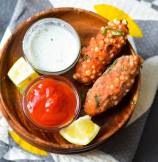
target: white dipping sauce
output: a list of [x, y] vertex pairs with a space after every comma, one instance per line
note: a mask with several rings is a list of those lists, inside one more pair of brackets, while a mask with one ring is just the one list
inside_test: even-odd
[[26, 57], [31, 64], [38, 70], [40, 70], [48, 72], [57, 72], [62, 73], [62, 71], [64, 72], [72, 66], [77, 61], [79, 54], [80, 46], [80, 42], [77, 34], [73, 28], [70, 25], [63, 21], [59, 19], [51, 18], [46, 18], [33, 24], [26, 34], [24, 38], [23, 45], [24, 52]]

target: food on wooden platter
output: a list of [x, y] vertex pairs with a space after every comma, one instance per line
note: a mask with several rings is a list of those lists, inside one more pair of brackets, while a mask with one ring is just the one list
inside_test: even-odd
[[[126, 20], [117, 20], [109, 21], [106, 26], [102, 27], [96, 36], [96, 37], [91, 38], [87, 47], [83, 47], [80, 53], [80, 59], [79, 57], [80, 43], [78, 35], [71, 25], [62, 20], [54, 18], [46, 18], [36, 22], [29, 28], [24, 37], [23, 44], [23, 48], [25, 59], [22, 57], [17, 60], [8, 72], [8, 76], [20, 91], [23, 96], [22, 102], [23, 108], [23, 112], [28, 121], [34, 125], [38, 129], [44, 132], [51, 131], [58, 131], [62, 137], [71, 143], [78, 145], [88, 145], [97, 135], [101, 127], [91, 120], [92, 116], [98, 115], [114, 106], [118, 104], [122, 99], [131, 89], [135, 81], [135, 77], [138, 75], [141, 63], [141, 60], [139, 56], [135, 54], [131, 55], [124, 55], [120, 52], [127, 42], [128, 29]], [[84, 105], [80, 105], [80, 99], [78, 91], [75, 87], [74, 83], [58, 74], [62, 74], [72, 69], [76, 62], [77, 63], [74, 69], [73, 79], [77, 80], [79, 85], [93, 84], [86, 96]], [[84, 107], [84, 112], [89, 115], [82, 115], [77, 119], [81, 107]], [[44, 74], [40, 76], [37, 72]], [[28, 63], [24, 60], [27, 59]]]
[[84, 108], [85, 112], [91, 116], [97, 115], [118, 104], [125, 95], [129, 92], [133, 85], [135, 80], [135, 78], [138, 74], [140, 69], [141, 64], [141, 60], [139, 56], [137, 55], [131, 55], [127, 56], [123, 56], [114, 61], [112, 65], [105, 71], [101, 77], [97, 79], [92, 88], [88, 91], [85, 102]]
[[128, 33], [128, 29], [126, 20], [118, 20], [116, 19], [112, 21], [109, 21], [107, 26], [102, 27], [96, 36], [97, 37], [92, 37], [87, 47], [83, 47], [81, 51], [80, 58], [76, 66], [74, 74], [73, 73], [73, 78], [82, 83], [90, 84], [91, 83], [97, 79], [103, 72], [112, 61], [112, 60], [120, 55], [120, 51], [122, 48], [126, 43]]

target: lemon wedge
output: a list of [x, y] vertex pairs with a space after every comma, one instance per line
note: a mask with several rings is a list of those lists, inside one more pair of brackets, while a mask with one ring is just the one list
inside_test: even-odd
[[67, 127], [60, 130], [60, 133], [63, 137], [64, 138], [71, 143], [81, 145], [86, 145], [92, 141], [96, 136], [98, 133], [100, 129], [100, 127], [92, 121], [90, 116], [86, 115], [86, 116], [81, 117], [72, 123]]
[[18, 59], [11, 68], [8, 73], [9, 78], [11, 79], [13, 83], [17, 86], [21, 93], [23, 93], [24, 90], [29, 83], [33, 80], [39, 76], [32, 68], [25, 60], [22, 56], [21, 58]]
[[11, 131], [9, 133], [10, 135], [13, 139], [20, 147], [29, 152], [36, 155], [44, 156], [48, 156], [48, 153], [47, 152], [40, 149], [28, 143], [16, 134], [15, 132]]
[[144, 36], [143, 35], [142, 31], [138, 25], [136, 23], [128, 14], [121, 10], [113, 6], [105, 4], [97, 4], [99, 5], [95, 5], [94, 8], [98, 14], [108, 19], [108, 20], [112, 20], [116, 18], [119, 19], [125, 19], [129, 22], [128, 23], [129, 32], [131, 36], [140, 38]]

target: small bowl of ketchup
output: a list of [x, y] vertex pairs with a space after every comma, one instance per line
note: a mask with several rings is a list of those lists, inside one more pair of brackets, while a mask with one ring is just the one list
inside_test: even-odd
[[22, 100], [24, 114], [33, 125], [38, 128], [46, 131], [53, 130], [58, 130], [68, 125], [75, 119], [76, 119], [79, 113], [81, 104], [80, 105], [80, 100], [79, 95], [76, 89], [72, 83], [67, 79], [63, 77], [59, 76], [41, 76], [32, 82], [26, 89], [23, 96], [23, 102]]

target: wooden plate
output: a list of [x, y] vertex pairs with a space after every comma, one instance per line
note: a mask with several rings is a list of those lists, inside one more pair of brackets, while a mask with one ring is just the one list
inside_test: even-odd
[[[94, 121], [102, 127], [98, 135], [89, 145], [85, 146], [80, 146], [72, 144], [66, 141], [60, 136], [58, 132], [53, 132], [47, 133], [40, 130], [35, 129], [26, 119], [22, 111], [21, 96], [17, 89], [9, 79], [7, 76], [8, 71], [10, 68], [19, 57], [23, 55], [22, 46], [22, 42], [24, 34], [31, 24], [40, 19], [48, 17], [55, 17], [60, 18], [66, 21], [72, 25], [76, 30], [79, 34], [81, 41], [81, 45], [86, 45], [91, 37], [96, 35], [101, 26], [105, 25], [107, 22], [107, 20], [96, 14], [85, 10], [72, 8], [55, 8], [39, 13], [32, 17], [28, 19], [23, 23], [19, 25], [13, 34], [5, 45], [1, 53], [1, 65], [0, 69], [1, 81], [0, 83], [2, 112], [12, 128], [18, 134], [29, 143], [34, 145], [42, 149], [50, 152], [61, 153], [75, 153], [84, 152], [88, 150], [93, 149], [102, 144], [105, 140], [111, 136], [124, 125], [129, 118], [133, 111], [138, 97], [140, 81], [140, 77], [138, 76], [132, 89], [128, 94], [117, 107], [106, 112], [100, 115], [93, 118]], [[86, 92], [88, 87], [80, 84], [72, 80], [71, 76], [72, 71], [69, 72], [64, 75], [74, 82], [79, 91]], [[133, 49], [128, 42], [124, 49], [122, 50], [122, 54], [134, 54]], [[81, 110], [80, 116], [85, 113]]]

